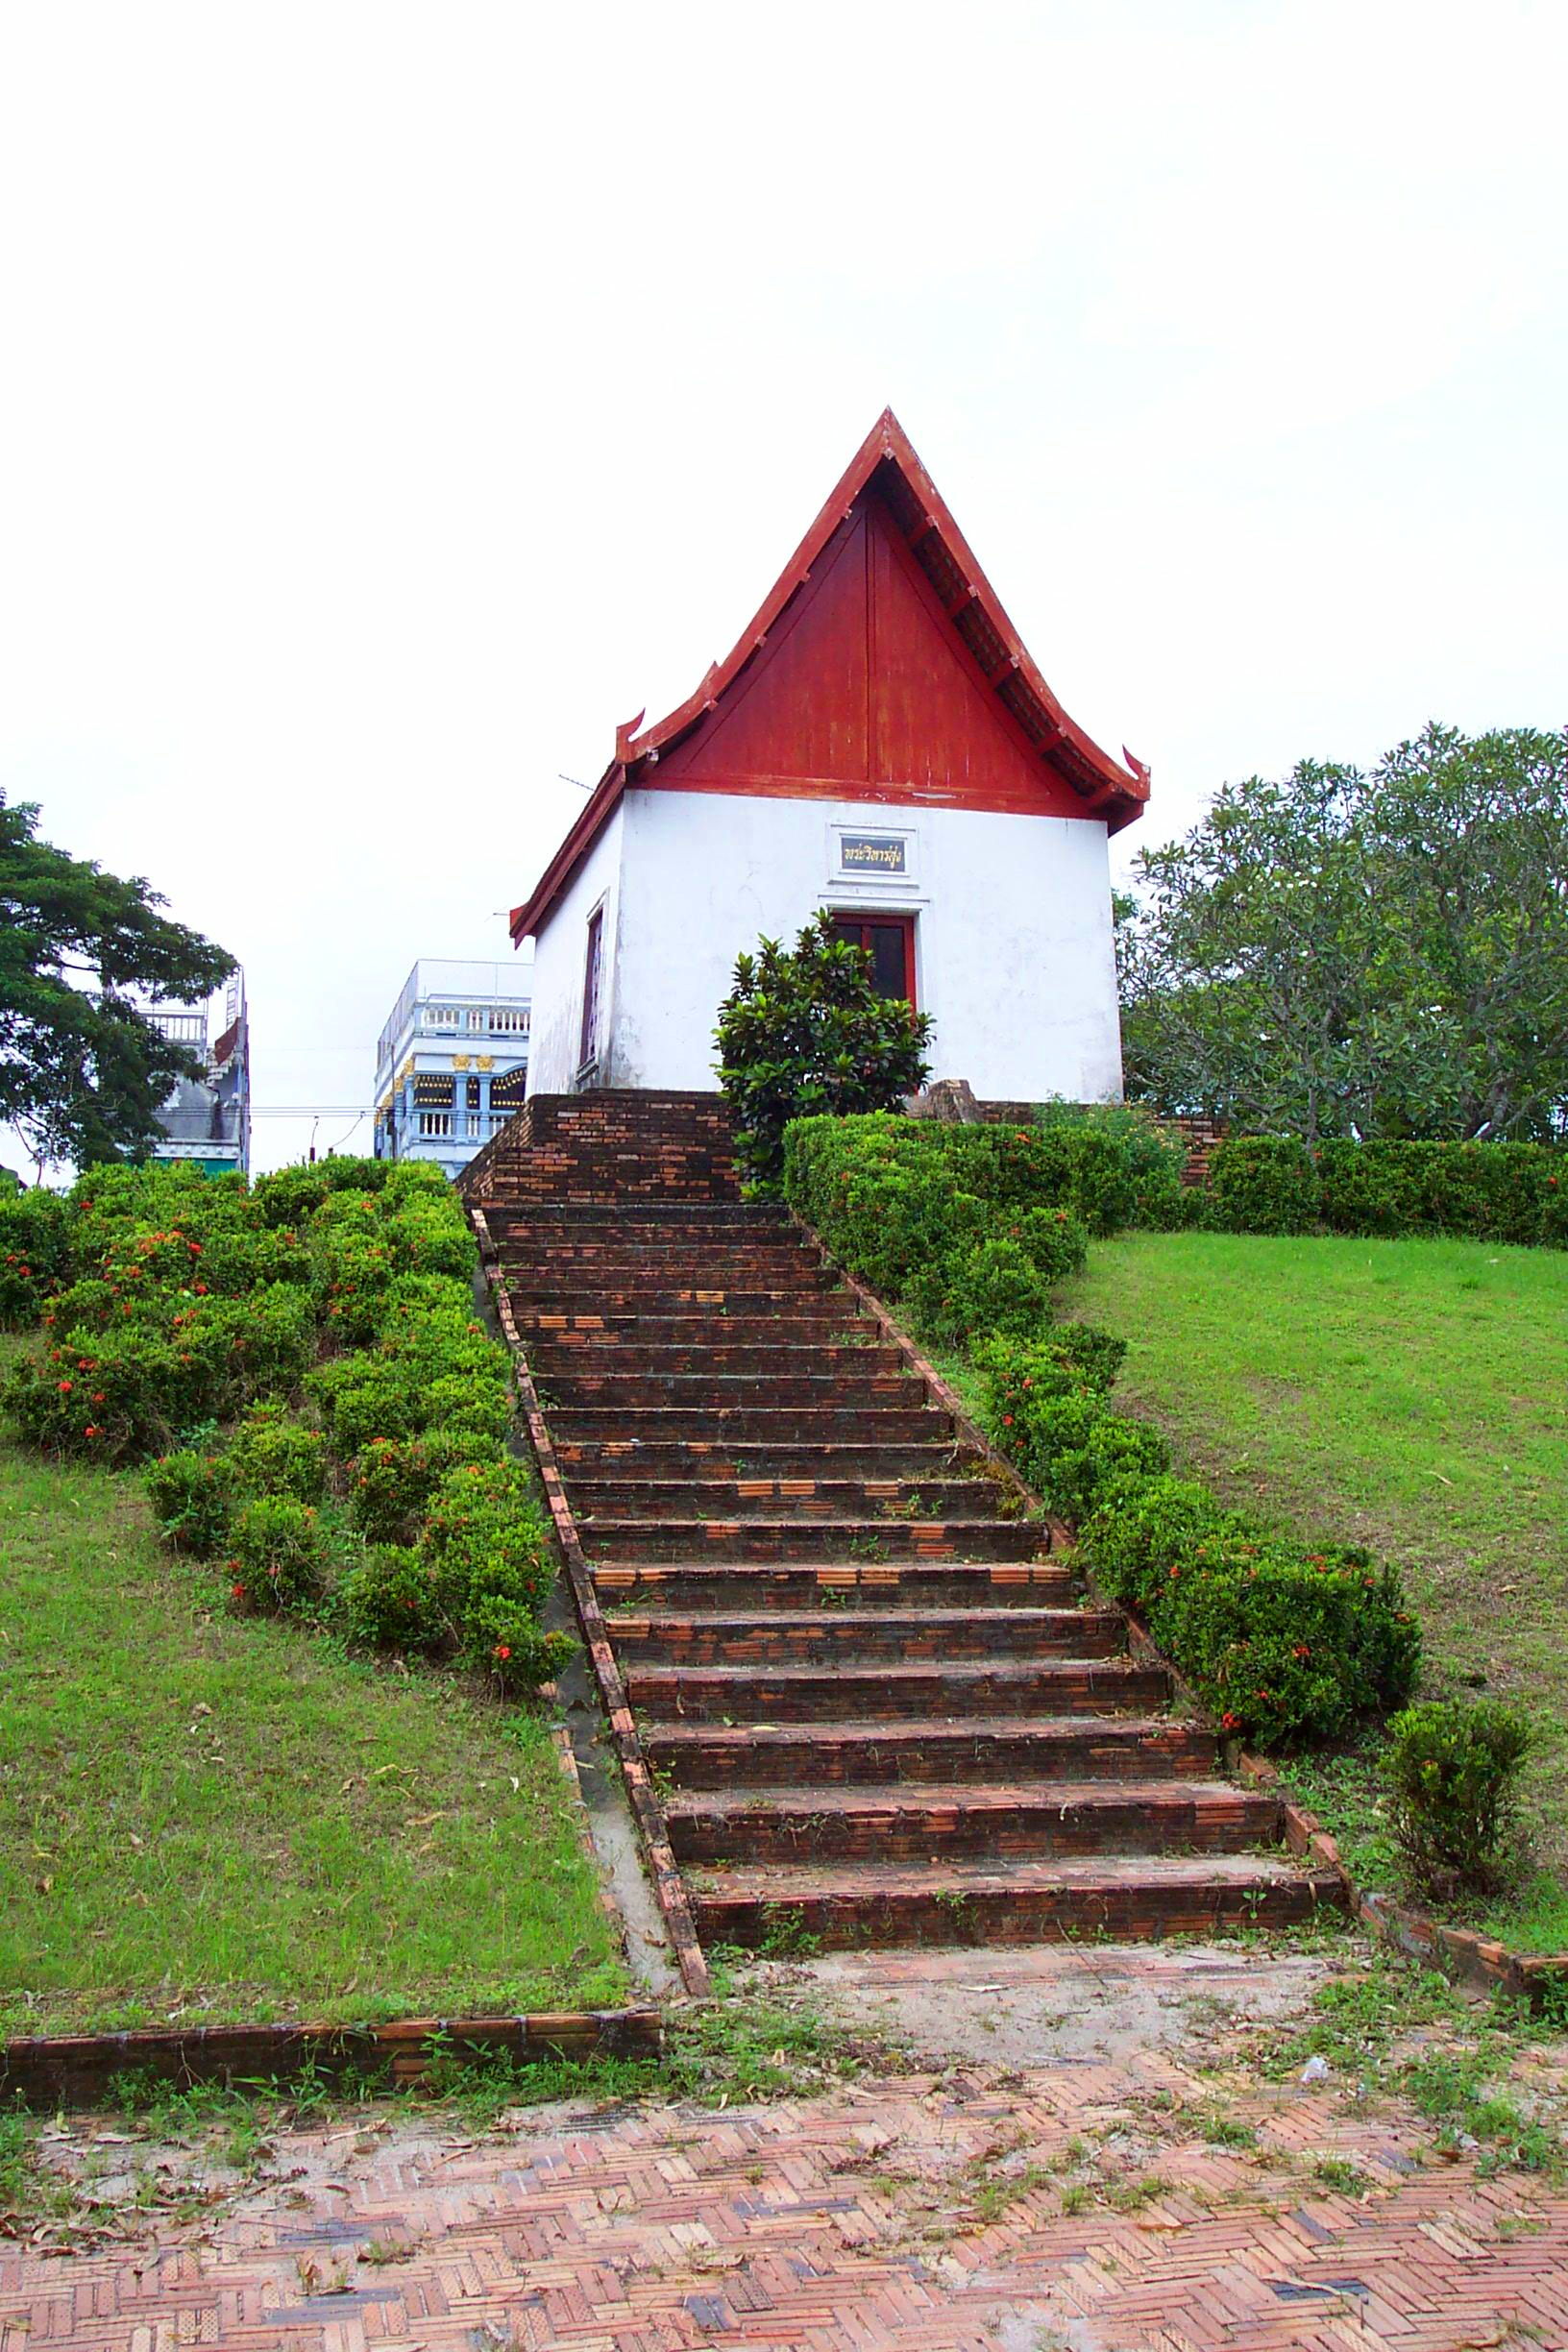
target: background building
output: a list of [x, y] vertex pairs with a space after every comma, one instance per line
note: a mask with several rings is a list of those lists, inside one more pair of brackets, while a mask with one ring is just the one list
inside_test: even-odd
[[158, 1118], [164, 1139], [149, 1155], [156, 1163], [192, 1162], [209, 1173], [250, 1170], [251, 1095], [248, 1019], [243, 973], [235, 970], [221, 998], [221, 1025], [213, 1037], [214, 1016], [220, 1000], [197, 1007], [162, 1005], [147, 1008], [147, 1018], [174, 1041], [197, 1051], [207, 1062], [206, 1081], [180, 1080]]
[[505, 965], [435, 959], [416, 961], [378, 1042], [375, 1086], [374, 1152], [380, 1159], [430, 1159], [454, 1177], [524, 1100], [528, 1055], [532, 972], [531, 957], [519, 957]]

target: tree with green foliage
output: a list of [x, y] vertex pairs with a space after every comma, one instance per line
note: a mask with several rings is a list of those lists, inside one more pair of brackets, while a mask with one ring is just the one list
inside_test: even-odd
[[1248, 1129], [1320, 1138], [1544, 1139], [1568, 1117], [1568, 735], [1509, 728], [1474, 738], [1433, 724], [1366, 772], [1307, 760], [1284, 779], [1227, 786], [1186, 839], [1141, 853], [1116, 922], [1128, 1091], [1162, 1112], [1209, 1111]]
[[14, 1126], [39, 1168], [57, 1160], [82, 1165], [142, 1155], [158, 1138], [157, 1114], [179, 1077], [203, 1075], [198, 1057], [165, 1039], [133, 992], [154, 1002], [203, 999], [236, 968], [232, 955], [158, 912], [165, 903], [142, 878], [121, 879], [37, 838], [38, 806], [8, 802], [0, 791], [0, 1119]]
[[837, 936], [827, 912], [821, 910], [799, 933], [794, 950], [764, 937], [756, 953], [737, 958], [732, 990], [720, 1011], [718, 1031], [722, 1086], [735, 1115], [737, 1165], [752, 1191], [772, 1194], [781, 1188], [784, 1127], [796, 1116], [893, 1110], [922, 1085], [929, 1069], [924, 1055], [932, 1022], [901, 998], [883, 996], [874, 987], [870, 958], [865, 949]]

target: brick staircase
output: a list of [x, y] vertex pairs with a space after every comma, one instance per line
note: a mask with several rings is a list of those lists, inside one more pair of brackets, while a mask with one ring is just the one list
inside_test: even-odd
[[1177, 1706], [1165, 1669], [1131, 1654], [1121, 1614], [1090, 1605], [1014, 1482], [966, 1438], [920, 1375], [782, 1212], [727, 1201], [710, 1170], [684, 1199], [651, 1187], [616, 1201], [550, 1197], [496, 1156], [484, 1173], [483, 1209], [593, 1579], [702, 1941], [756, 1948], [1039, 1940], [1102, 1932], [1126, 1938], [1303, 1920], [1338, 1889], [1284, 1854], [1279, 1801], [1222, 1778], [1213, 1732]]

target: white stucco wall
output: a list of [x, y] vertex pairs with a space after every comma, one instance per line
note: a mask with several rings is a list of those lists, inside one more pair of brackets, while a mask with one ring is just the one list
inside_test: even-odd
[[[603, 901], [604, 914], [599, 1028], [601, 1049], [612, 1035], [616, 988], [616, 944], [625, 802], [615, 811], [536, 940], [527, 1093], [564, 1093], [574, 1090], [578, 1073], [587, 924], [595, 906]], [[600, 1084], [637, 1083], [609, 1077], [601, 1064]]]
[[[789, 937], [818, 905], [915, 913], [919, 1003], [933, 1015], [932, 1075], [968, 1079], [981, 1099], [1108, 1098], [1121, 1091], [1106, 827], [1098, 821], [654, 790], [630, 790], [537, 942], [529, 1091], [565, 1092], [576, 1083], [587, 915], [606, 898], [600, 1084], [686, 1090], [714, 1087], [712, 1032], [736, 954], [765, 933]], [[840, 844], [843, 831], [904, 839], [905, 873], [845, 872]]]

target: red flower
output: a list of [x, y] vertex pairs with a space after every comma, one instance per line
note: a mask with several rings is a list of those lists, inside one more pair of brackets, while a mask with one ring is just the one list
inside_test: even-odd
[[1299, 1660], [1305, 1660], [1311, 1657], [1311, 1647], [1303, 1642], [1293, 1646], [1292, 1655]]
[[87, 1439], [93, 1439], [99, 1436], [101, 1433], [97, 1425], [88, 1425], [83, 1433]]
[[1228, 1730], [1238, 1730], [1241, 1727], [1241, 1718], [1231, 1711], [1226, 1711], [1221, 1718], [1221, 1728]]
[[511, 1649], [508, 1645], [502, 1644], [495, 1647], [494, 1655], [498, 1661], [508, 1661], [512, 1654]]
[[241, 1582], [234, 1582], [232, 1586], [232, 1597], [237, 1601], [243, 1601], [247, 1596], [247, 1587]]
[[199, 1282], [194, 1286], [195, 1295], [204, 1295], [208, 1294], [208, 1286], [203, 1283]]
[[1013, 1426], [1014, 1418], [1011, 1414], [1006, 1414], [1002, 1416], [1003, 1426], [1009, 1427]]
[[66, 1378], [61, 1380], [57, 1384], [60, 1393], [64, 1394], [69, 1393], [74, 1384], [70, 1379]]

